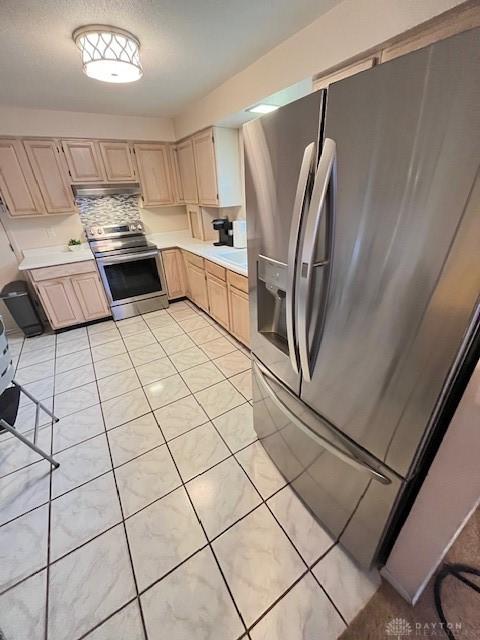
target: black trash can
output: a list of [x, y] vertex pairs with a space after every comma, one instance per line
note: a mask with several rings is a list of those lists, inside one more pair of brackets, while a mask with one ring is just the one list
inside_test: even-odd
[[42, 334], [44, 329], [29, 294], [26, 281], [19, 280], [6, 284], [0, 293], [0, 297], [4, 302], [8, 310], [19, 327], [24, 333], [26, 337], [31, 337]]

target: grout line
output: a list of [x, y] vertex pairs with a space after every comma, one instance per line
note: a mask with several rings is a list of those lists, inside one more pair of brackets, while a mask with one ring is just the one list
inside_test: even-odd
[[[176, 462], [167, 443], [166, 443], [170, 456], [182, 482], [182, 485], [196, 517], [201, 527], [218, 568], [238, 615], [244, 627], [245, 631], [248, 630], [243, 617], [230, 589], [220, 564], [213, 548], [207, 534], [203, 524], [196, 510], [181, 474]], [[163, 432], [159, 424], [159, 428], [163, 435]]]
[[[231, 592], [230, 588], [223, 573], [222, 569], [214, 551], [212, 547], [211, 542], [215, 540], [226, 532], [226, 531], [234, 526], [242, 519], [246, 517], [251, 513], [258, 508], [263, 504], [265, 504], [274, 518], [277, 523], [290, 541], [293, 546], [298, 554], [298, 551], [288, 535], [285, 531], [282, 526], [278, 521], [267, 503], [267, 501], [274, 495], [285, 488], [285, 485], [279, 489], [267, 498], [265, 500], [258, 490], [253, 482], [248, 475], [245, 470], [237, 459], [235, 455], [241, 451], [252, 445], [255, 441], [249, 443], [240, 449], [236, 450], [235, 453], [233, 451], [223, 437], [213, 422], [213, 420], [236, 408], [235, 406], [233, 409], [229, 409], [218, 416], [215, 416], [215, 418], [209, 418], [207, 422], [203, 423], [202, 425], [198, 425], [175, 437], [168, 441], [164, 440], [166, 442], [156, 446], [149, 450], [150, 451], [166, 444], [171, 457], [179, 475], [181, 481], [181, 485], [170, 491], [169, 493], [176, 490], [181, 486], [186, 490], [188, 498], [191, 504], [195, 514], [204, 532], [207, 542], [201, 549], [197, 549], [194, 554], [193, 554], [183, 561], [178, 566], [174, 568], [154, 583], [141, 592], [142, 593], [151, 588], [155, 584], [160, 581], [179, 566], [190, 559], [194, 555], [207, 546], [209, 546], [211, 550], [220, 572], [225, 583], [227, 589], [231, 597], [232, 601], [243, 624], [247, 633], [241, 635], [242, 638], [249, 638], [249, 630], [265, 615], [270, 611], [273, 606], [284, 597], [286, 593], [292, 589], [310, 570], [308, 565], [300, 554], [299, 555], [302, 560], [306, 566], [307, 569], [298, 580], [297, 580], [268, 608], [262, 615], [259, 619], [258, 619], [247, 629], [245, 623]], [[178, 467], [174, 458], [170, 450], [169, 443], [170, 442], [187, 433], [201, 426], [205, 426], [208, 422], [212, 423], [215, 430], [222, 440], [226, 445], [230, 453], [235, 459], [235, 460], [247, 477], [247, 478], [254, 488], [260, 497], [260, 503], [255, 508], [238, 520], [230, 525], [230, 526], [215, 537], [210, 541], [208, 537], [201, 521], [196, 511], [193, 503], [186, 487], [186, 483], [183, 479], [179, 471]], [[133, 562], [127, 535], [126, 536], [125, 518], [123, 512], [123, 508], [121, 504], [120, 496], [115, 476], [115, 468], [113, 465], [113, 458], [111, 453], [109, 440], [107, 432], [124, 425], [132, 421], [128, 421], [122, 425], [117, 425], [111, 429], [107, 431], [105, 424], [104, 425], [105, 432], [107, 439], [112, 467], [111, 471], [112, 471], [114, 477], [117, 490], [117, 494], [120, 502], [120, 506], [122, 515], [122, 521], [124, 528], [131, 564], [135, 585], [137, 593], [137, 599], [139, 603], [140, 611], [144, 627], [144, 631], [146, 634], [146, 630], [141, 605], [139, 598], [139, 593], [135, 573], [133, 566]], [[197, 477], [206, 473], [216, 466], [230, 457], [229, 455], [228, 457], [221, 461], [217, 463], [208, 469], [193, 477], [186, 482], [189, 482]], [[100, 623], [94, 628], [96, 628], [102, 624], [116, 613], [134, 601], [136, 599], [133, 599], [127, 603]], [[148, 505], [143, 507], [135, 513], [131, 514], [127, 517], [132, 517], [152, 504], [160, 500], [168, 494], [166, 494], [163, 496], [158, 498]], [[149, 451], [142, 453], [128, 461], [118, 466], [122, 466], [132, 460], [142, 456]], [[92, 629], [82, 636], [82, 638], [87, 636], [94, 630]], [[113, 527], [112, 527], [98, 534], [94, 537], [101, 535]], [[51, 436], [52, 442], [52, 451], [53, 449], [53, 428], [52, 430]], [[197, 403], [200, 404], [194, 394], [192, 392], [192, 395]], [[158, 422], [154, 414], [154, 410], [148, 413], [152, 413], [158, 425]], [[164, 438], [164, 434], [159, 424], [158, 427]], [[318, 558], [314, 564], [317, 564], [322, 558]], [[324, 591], [325, 591], [318, 581], [314, 576], [316, 581]], [[103, 415], [103, 409], [100, 402], [100, 409]], [[172, 404], [178, 400], [176, 400], [171, 403], [167, 403], [165, 406]], [[74, 490], [79, 487], [76, 487], [71, 490], [64, 493], [67, 493]], [[212, 361], [212, 359], [207, 355], [208, 361]], [[98, 391], [98, 382], [96, 379], [95, 381]], [[48, 597], [48, 583], [47, 585], [47, 599]], [[81, 545], [79, 546], [83, 546], [92, 540]], [[47, 615], [48, 613], [48, 601], [47, 603]], [[50, 485], [51, 483], [51, 473], [50, 475]], [[330, 548], [324, 555], [332, 549]], [[49, 566], [47, 566], [47, 573], [49, 569]], [[330, 601], [331, 601], [330, 597], [326, 594]], [[246, 404], [248, 401], [247, 399], [246, 402], [241, 404]], [[62, 559], [59, 558], [53, 562]], [[123, 336], [119, 338], [123, 340]], [[118, 522], [117, 524], [112, 526], [118, 526]], [[130, 355], [128, 351], [127, 352], [130, 358]], [[214, 383], [212, 386], [219, 383]], [[70, 448], [77, 445], [72, 445]], [[86, 482], [89, 482], [94, 479], [92, 479]], [[72, 553], [74, 550], [73, 550], [68, 553]], [[195, 345], [198, 347], [201, 345]], [[102, 435], [100, 433], [96, 435]], [[76, 551], [79, 547], [76, 547]], [[240, 391], [238, 392], [243, 395]], [[86, 408], [79, 410], [81, 411]], [[232, 375], [238, 375], [238, 371], [237, 374]], [[125, 395], [124, 393], [120, 395]], [[67, 415], [72, 415], [71, 413]], [[91, 437], [96, 437], [95, 435]], [[89, 438], [85, 440], [92, 439]], [[107, 474], [110, 470], [106, 472]], [[105, 475], [104, 473], [100, 475]], [[135, 420], [136, 418], [132, 419]], [[144, 414], [142, 415], [148, 415]], [[88, 484], [84, 483], [82, 484]], [[50, 498], [50, 504], [51, 500]], [[50, 505], [51, 510], [51, 504]]]
[[[12, 523], [13, 522], [17, 520], [23, 516], [28, 514], [43, 506], [48, 505], [49, 500], [47, 500], [36, 506], [29, 509], [14, 517], [9, 520], [5, 521], [1, 526], [2, 527]], [[46, 471], [44, 475], [46, 475], [50, 471]], [[46, 460], [45, 462], [49, 464]], [[1, 640], [1, 636], [0, 639]]]
[[[18, 471], [21, 471], [39, 462], [46, 461], [40, 457], [39, 459], [23, 464], [8, 472], [0, 476], [0, 480], [9, 476]], [[3, 446], [2, 442], [3, 443], [7, 442], [18, 443], [19, 441], [13, 435], [0, 441], [0, 452]], [[24, 432], [19, 432], [26, 437], [30, 437], [33, 433], [34, 429], [30, 429]], [[52, 425], [45, 425], [39, 426], [38, 430], [38, 434], [39, 433]]]
[[[343, 616], [333, 600], [315, 576], [312, 570], [315, 565], [332, 550], [336, 543], [334, 543], [311, 565], [305, 560], [296, 545], [279, 520], [271, 508], [268, 502], [275, 495], [286, 488], [291, 483], [287, 483], [271, 495], [265, 500], [262, 495], [255, 485], [253, 481], [238, 460], [228, 444], [214, 423], [213, 425], [215, 429], [224, 442], [227, 447], [231, 452], [233, 457], [261, 499], [261, 503], [236, 522], [238, 522], [243, 519], [264, 504], [297, 553], [300, 558], [306, 567], [307, 571], [286, 591], [247, 629], [249, 631], [285, 596], [303, 577], [309, 573], [320, 586], [347, 627], [348, 625]], [[233, 525], [232, 525], [213, 538], [212, 542], [218, 538]]]
[[110, 614], [107, 617], [90, 629], [84, 634], [77, 639], [82, 640], [90, 635], [101, 626], [127, 607], [138, 600], [137, 597], [134, 597]]
[[[126, 528], [124, 511], [116, 476], [112, 454], [107, 429], [105, 429], [106, 440], [109, 453], [113, 477], [119, 503], [124, 535], [128, 553], [133, 580], [139, 608], [141, 621], [142, 626], [145, 638], [148, 639], [144, 617], [142, 606], [139, 596], [138, 584], [135, 572], [131, 550]], [[104, 425], [106, 428], [105, 417], [103, 411], [102, 405], [100, 402], [100, 408], [102, 415]], [[100, 396], [98, 385], [98, 381], [96, 379], [97, 392]], [[90, 337], [88, 337], [89, 345], [90, 343]]]
[[[349, 623], [343, 615], [340, 609], [335, 602], [328, 592], [313, 572], [313, 564], [309, 572], [315, 581], [319, 586], [345, 625], [345, 629], [349, 627]], [[315, 565], [319, 562], [337, 545], [337, 541], [316, 561]]]
[[[17, 587], [31, 578], [46, 570], [48, 565], [46, 564], [29, 574], [23, 577], [0, 592], [0, 597], [1, 597], [10, 591]], [[47, 502], [46, 504], [41, 506], [46, 506]]]
[[[171, 442], [202, 426], [211, 423], [218, 418], [236, 409], [245, 404], [249, 404], [249, 401], [245, 401], [235, 407], [226, 411], [212, 419], [207, 416], [206, 420], [200, 424], [193, 427], [182, 433], [175, 436], [167, 441], [157, 445], [146, 451], [133, 457], [127, 461], [115, 466], [116, 469], [127, 464], [133, 460], [162, 446], [167, 442]], [[55, 455], [62, 453], [91, 440], [99, 436], [119, 428], [125, 426], [131, 422], [152, 413], [158, 424], [158, 420], [156, 418], [155, 413], [158, 409], [154, 410], [150, 410], [128, 421], [109, 429], [108, 430], [104, 424], [104, 431], [100, 431], [100, 432], [76, 443], [55, 452]], [[110, 472], [106, 471], [87, 480], [57, 496], [51, 499], [54, 500], [61, 496], [65, 495], [86, 484]], [[24, 515], [47, 503], [46, 502], [24, 512], [8, 521], [4, 522], [0, 527], [10, 523]], [[97, 403], [96, 405], [92, 405], [64, 417], [67, 417], [91, 408], [98, 405], [103, 414], [101, 403]], [[39, 462], [43, 462], [43, 460], [38, 460], [31, 464], [11, 472], [2, 477], [6, 477], [23, 469]], [[234, 455], [242, 451], [256, 442], [258, 441], [255, 440], [240, 449], [236, 450]], [[205, 471], [201, 472], [187, 481], [192, 480], [212, 468], [218, 465], [222, 460]], [[193, 394], [188, 394], [190, 395], [179, 399], [179, 400], [183, 400], [191, 395], [203, 410], [203, 408]], [[178, 401], [176, 400], [159, 408], [162, 409]], [[52, 428], [52, 436], [53, 434], [53, 426]]]
[[[49, 490], [48, 513], [47, 536], [47, 552], [46, 583], [45, 623], [45, 640], [48, 640], [49, 610], [50, 600], [50, 568], [51, 546], [52, 516], [52, 502], [53, 480], [53, 473], [54, 469], [50, 464]], [[52, 403], [52, 412], [55, 416], [55, 383], [56, 359], [57, 339], [55, 334], [54, 345], [54, 351], [55, 355], [54, 362], [53, 392]], [[50, 444], [50, 455], [52, 455], [53, 449], [54, 434], [53, 432], [55, 423], [53, 419], [51, 421]]]
[[[198, 364], [191, 368], [186, 370], [187, 371], [192, 371], [196, 366], [200, 367], [209, 364], [213, 364], [214, 368], [219, 372], [222, 378], [213, 383], [201, 388], [194, 391], [182, 374], [186, 372], [179, 372], [180, 377], [186, 385], [189, 390], [190, 390], [191, 394], [198, 393], [218, 384], [225, 381], [227, 379], [223, 373], [211, 360], [207, 362]], [[189, 383], [192, 384], [192, 382]]]
[[[162, 406], [157, 409], [151, 409], [148, 411], [125, 422], [110, 428], [111, 429], [107, 429], [105, 423], [104, 426], [104, 431], [102, 431], [96, 434], [78, 442], [74, 444], [68, 446], [60, 450], [55, 452], [57, 454], [62, 453], [80, 444], [82, 444], [96, 437], [114, 429], [127, 425], [128, 423], [133, 421], [150, 413], [154, 414], [155, 411], [159, 410], [171, 405], [180, 400], [182, 400], [190, 396], [191, 395], [203, 410], [203, 408], [196, 397], [195, 398], [195, 394], [191, 393], [184, 397], [173, 401]], [[224, 412], [213, 418], [210, 418], [207, 414], [207, 420], [201, 424], [191, 428], [181, 434], [179, 434], [175, 436], [168, 441], [169, 442], [178, 438], [193, 430], [210, 422], [213, 423], [213, 421], [231, 411], [245, 404], [249, 403], [249, 401], [245, 399], [245, 402], [243, 402], [239, 405], [230, 409], [229, 409]], [[66, 415], [61, 418], [63, 419], [81, 412], [91, 408], [98, 405], [103, 414], [103, 410], [101, 404], [103, 403], [99, 402], [93, 405], [90, 405], [79, 410]], [[61, 494], [59, 495], [64, 495], [74, 490], [79, 487], [80, 487], [97, 478], [109, 472], [107, 471], [92, 478]], [[44, 460], [39, 460], [10, 472], [4, 476], [2, 477], [6, 477], [13, 474], [14, 473], [34, 464], [38, 464], [36, 463], [41, 462]], [[16, 519], [25, 514], [28, 513], [39, 507], [35, 507], [31, 509], [2, 524], [0, 527], [11, 522]], [[156, 446], [149, 450], [144, 452], [145, 453], [165, 444], [166, 443], [162, 443], [162, 444]], [[42, 426], [42, 428], [49, 427], [47, 426], [52, 426], [52, 436], [53, 434], [53, 425], [49, 425], [47, 424]], [[237, 453], [243, 449], [253, 444], [253, 442], [235, 452]], [[115, 397], [120, 397], [129, 393], [131, 393], [131, 390], [130, 392], [126, 392]], [[115, 468], [122, 466], [128, 462], [130, 461], [125, 462], [120, 465], [116, 465], [118, 466]], [[143, 453], [136, 456], [132, 459], [132, 460], [141, 456]], [[94, 381], [86, 384], [92, 384], [97, 382], [98, 381]], [[210, 386], [214, 386], [214, 384], [218, 384], [217, 382]], [[57, 496], [53, 499], [55, 499], [61, 496]], [[134, 391], [135, 391], [139, 389], [135, 389]], [[142, 388], [143, 391], [143, 387], [138, 387]], [[149, 405], [150, 407], [150, 403], [148, 402]], [[40, 506], [44, 506], [42, 505], [37, 505]], [[83, 385], [81, 386], [85, 386], [87, 385]], [[239, 391], [240, 395], [243, 395], [240, 393]], [[216, 463], [215, 465], [212, 466], [216, 466]], [[197, 474], [200, 475], [202, 474]], [[42, 503], [45, 504], [47, 503]], [[147, 400], [148, 401], [148, 397]]]

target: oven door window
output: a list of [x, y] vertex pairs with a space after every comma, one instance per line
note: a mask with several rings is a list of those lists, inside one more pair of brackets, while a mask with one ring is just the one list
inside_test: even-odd
[[163, 288], [157, 266], [156, 259], [152, 257], [147, 259], [142, 259], [131, 261], [107, 265], [104, 266], [105, 274], [109, 285], [110, 291], [113, 301], [117, 301], [160, 292]]

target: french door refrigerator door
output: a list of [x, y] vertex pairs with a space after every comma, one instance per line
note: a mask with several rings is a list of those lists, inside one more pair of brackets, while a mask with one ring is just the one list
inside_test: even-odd
[[324, 92], [320, 91], [309, 95], [268, 115], [253, 121], [244, 126], [245, 172], [251, 327], [251, 348], [260, 361], [288, 385], [294, 392], [299, 393], [300, 382], [294, 308], [295, 304], [295, 273], [303, 215], [308, 205], [312, 182], [318, 160], [320, 129], [323, 112]]
[[372, 564], [395, 501], [403, 486], [402, 479], [342, 435], [315, 414], [285, 387], [275, 380], [261, 363], [254, 362], [253, 391], [255, 428], [264, 447], [282, 474], [335, 541], [339, 540], [357, 561], [366, 568]]
[[[331, 221], [332, 243], [317, 271], [331, 274], [305, 288], [306, 301], [298, 305], [301, 345], [318, 349], [316, 357], [307, 356], [301, 392], [301, 399], [348, 437], [405, 478], [428, 433], [431, 416], [471, 325], [480, 288], [479, 245], [479, 185], [478, 180], [480, 137], [480, 34], [478, 29], [448, 39], [332, 85], [328, 91], [325, 128], [325, 142], [314, 193], [327, 195], [327, 187], [335, 192], [331, 200], [319, 198], [310, 209], [305, 226], [313, 228], [317, 215]], [[311, 273], [309, 247], [305, 242], [300, 257], [301, 280]], [[320, 322], [311, 321], [312, 310], [321, 308]]]

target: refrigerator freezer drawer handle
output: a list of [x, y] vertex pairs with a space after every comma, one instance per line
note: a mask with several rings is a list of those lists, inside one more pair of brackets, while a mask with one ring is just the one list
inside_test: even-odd
[[298, 258], [298, 249], [300, 237], [302, 221], [302, 216], [309, 177], [314, 170], [315, 150], [315, 143], [311, 142], [305, 149], [299, 174], [293, 210], [289, 239], [287, 273], [286, 308], [286, 318], [287, 340], [291, 364], [296, 374], [299, 373], [299, 366], [297, 348], [296, 344], [294, 315], [296, 274]]
[[270, 386], [265, 378], [269, 377], [266, 369], [255, 360], [254, 365], [259, 374], [259, 378], [265, 391], [280, 411], [297, 427], [306, 435], [313, 440], [320, 446], [328, 451], [344, 462], [360, 471], [367, 473], [375, 480], [386, 485], [391, 484], [391, 479], [386, 476], [362, 460], [345, 452], [333, 443], [316, 433], [287, 407], [281, 400]]
[[[325, 323], [331, 272], [334, 241], [335, 217], [336, 163], [336, 142], [326, 137], [317, 170], [307, 217], [300, 262], [300, 277], [298, 285], [298, 296], [297, 315], [299, 357], [303, 376], [306, 381], [311, 382], [313, 366], [308, 343], [309, 339], [309, 320], [311, 312], [312, 278], [313, 269], [318, 268], [327, 269], [325, 284], [322, 296], [322, 307], [319, 314], [316, 330], [316, 338], [317, 350], [320, 343]], [[314, 262], [315, 251], [322, 213], [325, 203], [327, 217], [325, 258], [320, 262]]]

